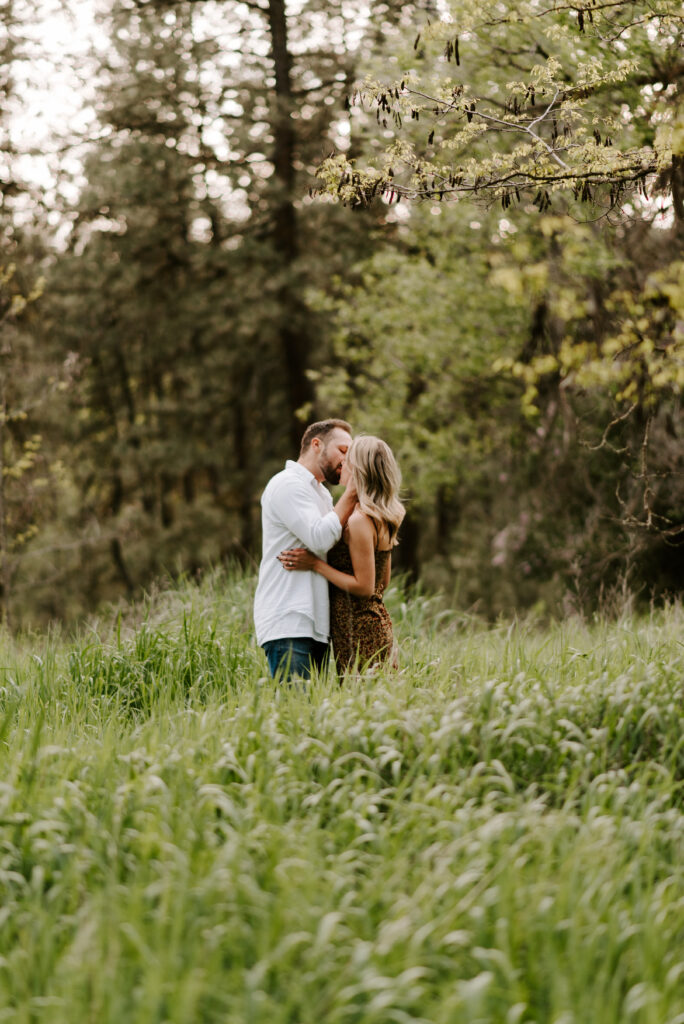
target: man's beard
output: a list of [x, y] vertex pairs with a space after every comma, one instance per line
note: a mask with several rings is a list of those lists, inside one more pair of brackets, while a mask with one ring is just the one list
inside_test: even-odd
[[341, 472], [341, 466], [335, 467], [331, 462], [326, 462], [321, 468], [326, 482], [332, 485], [336, 485], [339, 483]]

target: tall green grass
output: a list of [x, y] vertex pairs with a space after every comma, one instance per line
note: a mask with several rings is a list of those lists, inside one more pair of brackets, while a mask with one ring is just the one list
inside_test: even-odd
[[0, 1019], [18, 1022], [338, 1024], [534, 1022], [544, 1024], [684, 1024], [684, 612], [676, 606], [647, 618], [588, 624], [578, 620], [545, 628], [529, 623], [487, 625], [442, 609], [438, 600], [392, 592], [389, 599], [402, 653], [402, 669], [340, 681], [331, 673], [304, 687], [274, 685], [251, 635], [251, 578], [236, 575], [178, 587], [90, 626], [74, 639], [51, 635], [4, 642], [0, 699]]

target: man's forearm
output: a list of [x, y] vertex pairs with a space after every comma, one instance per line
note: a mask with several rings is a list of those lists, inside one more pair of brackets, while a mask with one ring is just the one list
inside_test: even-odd
[[354, 488], [348, 487], [335, 506], [334, 510], [340, 520], [342, 527], [344, 528], [356, 505], [357, 501], [357, 494]]

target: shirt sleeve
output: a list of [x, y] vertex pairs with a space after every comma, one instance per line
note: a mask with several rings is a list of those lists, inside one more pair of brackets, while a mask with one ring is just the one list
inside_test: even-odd
[[342, 526], [336, 513], [332, 510], [326, 514], [322, 514], [308, 484], [304, 482], [288, 482], [277, 488], [272, 496], [272, 512], [301, 543], [319, 557], [324, 557], [327, 552], [339, 539], [342, 533]]

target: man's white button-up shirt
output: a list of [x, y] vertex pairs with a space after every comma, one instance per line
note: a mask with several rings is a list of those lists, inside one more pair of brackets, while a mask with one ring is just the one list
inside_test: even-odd
[[293, 547], [306, 547], [322, 559], [341, 536], [342, 526], [334, 510], [331, 493], [301, 464], [288, 460], [284, 469], [270, 480], [262, 496], [263, 553], [254, 605], [254, 614], [257, 642], [261, 645], [267, 641], [291, 637], [309, 637], [324, 642], [329, 640], [329, 610], [328, 583], [324, 577], [312, 571], [287, 571], [276, 558], [280, 552]]

